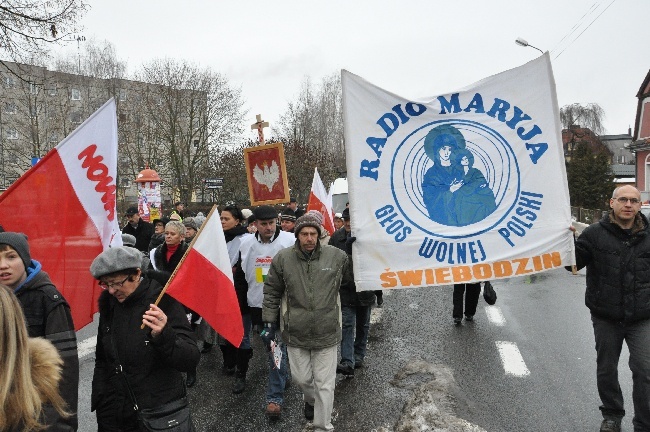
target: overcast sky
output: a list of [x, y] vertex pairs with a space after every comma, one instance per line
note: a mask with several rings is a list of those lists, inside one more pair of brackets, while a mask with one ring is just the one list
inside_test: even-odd
[[650, 67], [647, 46], [650, 36], [650, 0], [590, 0], [392, 1], [378, 0], [280, 1], [116, 0], [106, 1], [90, 0], [91, 8], [83, 20], [83, 36], [109, 40], [115, 45], [118, 57], [127, 60], [131, 71], [150, 59], [164, 57], [183, 58], [224, 73], [234, 85], [241, 86], [250, 124], [258, 113], [273, 125], [297, 93], [304, 76], [310, 76], [315, 82], [344, 68], [389, 91], [411, 99], [419, 99], [456, 90], [488, 76], [523, 64], [539, 55], [538, 51], [516, 45], [513, 41], [519, 36], [543, 50], [550, 50], [560, 107], [572, 103], [599, 103], [606, 112], [605, 126], [608, 134], [626, 133], [634, 124], [637, 103], [636, 94]]

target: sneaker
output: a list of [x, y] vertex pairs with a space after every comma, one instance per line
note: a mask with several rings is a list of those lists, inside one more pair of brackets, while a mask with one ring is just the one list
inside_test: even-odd
[[232, 391], [235, 394], [239, 394], [243, 392], [245, 390], [246, 386], [246, 382], [245, 377], [237, 376], [234, 383]]
[[307, 420], [312, 421], [314, 418], [314, 406], [306, 402], [304, 404], [304, 415]]
[[281, 405], [278, 404], [273, 402], [270, 402], [267, 406], [265, 413], [268, 418], [271, 419], [279, 419], [281, 415], [281, 411], [282, 411]]
[[454, 318], [454, 321], [455, 325], [460, 325], [462, 321], [462, 318]]
[[601, 423], [600, 432], [620, 432], [621, 430], [621, 421], [619, 420], [606, 419]]
[[345, 364], [338, 364], [337, 367], [336, 372], [341, 374], [345, 376], [354, 376], [354, 369], [352, 366]]
[[473, 321], [473, 317], [475, 316], [472, 315], [465, 315], [465, 320], [468, 321]]
[[383, 295], [382, 297], [378, 297], [376, 301], [376, 303], [378, 308], [382, 308], [384, 302], [383, 299]]

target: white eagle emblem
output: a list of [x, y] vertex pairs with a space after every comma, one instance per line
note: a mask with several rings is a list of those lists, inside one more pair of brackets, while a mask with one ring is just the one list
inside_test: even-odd
[[256, 165], [253, 170], [253, 176], [256, 181], [260, 184], [266, 186], [270, 192], [279, 179], [280, 175], [280, 171], [278, 166], [274, 160], [269, 167], [265, 161], [261, 167]]

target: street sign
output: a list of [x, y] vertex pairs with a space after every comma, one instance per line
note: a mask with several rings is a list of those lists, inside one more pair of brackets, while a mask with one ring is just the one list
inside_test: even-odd
[[205, 179], [205, 184], [207, 189], [217, 189], [222, 188], [223, 184], [223, 178], [214, 178], [210, 179]]

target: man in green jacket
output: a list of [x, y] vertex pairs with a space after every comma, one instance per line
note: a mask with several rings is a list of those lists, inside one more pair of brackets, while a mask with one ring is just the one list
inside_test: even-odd
[[348, 257], [344, 252], [334, 247], [320, 244], [321, 225], [316, 218], [308, 214], [297, 219], [295, 228], [296, 242], [294, 246], [278, 252], [273, 259], [264, 287], [263, 316], [267, 337], [273, 339], [279, 310], [280, 321], [279, 326], [283, 342], [287, 345], [293, 380], [297, 382], [304, 396], [304, 416], [313, 422], [315, 432], [334, 430], [331, 422], [336, 374], [337, 358], [337, 346], [341, 340], [341, 310], [339, 290], [349, 284]]

